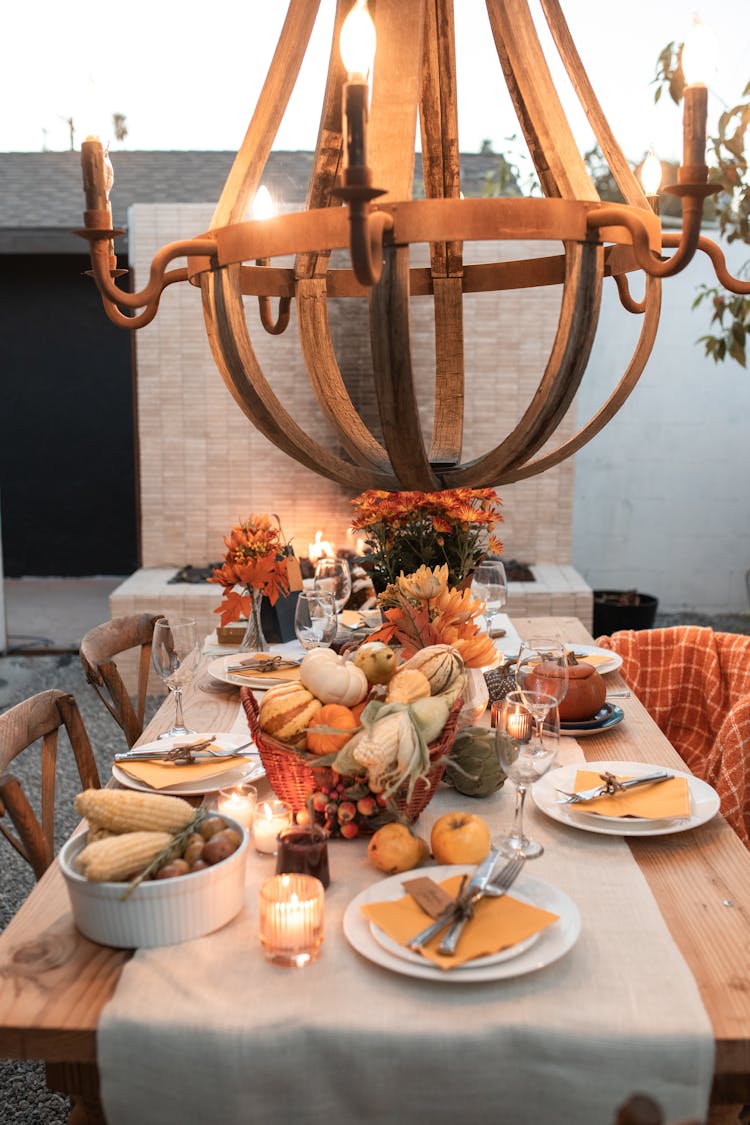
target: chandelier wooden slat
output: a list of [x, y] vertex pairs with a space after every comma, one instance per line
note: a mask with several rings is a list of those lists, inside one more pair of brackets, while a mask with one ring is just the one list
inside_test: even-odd
[[[162, 248], [154, 260], [147, 286], [136, 294], [118, 287], [105, 157], [101, 144], [92, 138], [81, 147], [86, 205], [82, 234], [90, 243], [92, 268], [108, 317], [133, 329], [154, 319], [165, 287], [185, 280], [201, 289], [206, 330], [216, 365], [239, 408], [268, 439], [304, 466], [352, 490], [496, 485], [541, 473], [575, 453], [608, 423], [635, 387], [651, 352], [659, 321], [662, 278], [682, 270], [698, 248], [708, 254], [723, 286], [747, 294], [750, 285], [729, 276], [719, 248], [699, 234], [703, 201], [710, 192], [704, 154], [706, 90], [699, 83], [685, 88], [684, 162], [674, 192], [682, 198], [684, 227], [678, 234], [663, 234], [660, 220], [618, 147], [572, 41], [559, 0], [538, 0], [558, 52], [624, 199], [623, 205], [601, 202], [563, 111], [527, 0], [486, 0], [489, 23], [503, 74], [543, 190], [544, 198], [462, 198], [454, 21], [462, 16], [452, 0], [369, 0], [377, 45], [374, 58], [343, 62], [338, 49], [358, 19], [369, 42], [367, 0], [337, 0], [325, 93], [305, 210], [262, 219], [247, 218], [318, 16], [319, 0], [292, 0], [259, 101], [206, 233]], [[551, 285], [562, 287], [558, 322], [543, 372], [518, 421], [493, 449], [462, 463], [465, 404], [465, 302], [477, 294]], [[611, 277], [626, 315], [642, 317], [640, 334], [620, 381], [601, 408], [572, 436], [550, 449], [585, 374], [597, 328], [603, 285]], [[275, 336], [294, 325], [311, 386], [332, 434], [327, 441], [312, 439], [303, 419], [293, 419], [261, 368], [248, 328], [255, 299], [263, 329]], [[334, 348], [329, 301], [365, 299], [379, 426], [366, 421], [351, 388], [345, 331]], [[413, 302], [430, 299], [434, 312], [434, 371], [431, 440], [425, 440], [420, 419], [426, 411], [417, 391]], [[467, 245], [538, 240], [559, 245], [560, 253], [505, 261], [466, 261]], [[413, 199], [416, 123], [421, 131], [423, 199]], [[631, 297], [628, 274], [645, 273], [644, 298]], [[429, 266], [413, 260], [411, 248], [421, 243], [429, 249]], [[514, 332], [513, 324], [499, 322], [498, 334]]]

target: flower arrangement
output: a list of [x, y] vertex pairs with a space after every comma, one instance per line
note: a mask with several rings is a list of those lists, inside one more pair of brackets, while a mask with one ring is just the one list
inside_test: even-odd
[[497, 663], [497, 653], [492, 640], [480, 630], [476, 619], [483, 612], [484, 604], [472, 596], [470, 590], [459, 590], [450, 586], [448, 564], [431, 569], [423, 565], [413, 574], [401, 575], [377, 598], [385, 616], [385, 624], [369, 637], [370, 641], [396, 642], [403, 647], [403, 656], [407, 659], [420, 649], [437, 644], [448, 644], [458, 652], [467, 668], [483, 668]]
[[372, 575], [376, 590], [380, 592], [397, 580], [399, 573], [412, 574], [421, 566], [433, 567], [447, 565], [449, 582], [456, 587], [488, 552], [500, 553], [503, 544], [493, 535], [493, 529], [502, 519], [499, 509], [501, 501], [493, 489], [459, 488], [434, 492], [368, 490], [354, 499], [355, 517], [351, 530], [364, 532], [366, 542], [372, 553]]
[[280, 595], [286, 595], [289, 591], [286, 557], [287, 548], [280, 529], [272, 524], [269, 515], [249, 516], [231, 529], [229, 536], [224, 538], [227, 551], [222, 567], [215, 569], [208, 581], [220, 584], [224, 589], [224, 598], [215, 612], [221, 614], [221, 626], [245, 618], [250, 621], [260, 596], [266, 595], [273, 606]]

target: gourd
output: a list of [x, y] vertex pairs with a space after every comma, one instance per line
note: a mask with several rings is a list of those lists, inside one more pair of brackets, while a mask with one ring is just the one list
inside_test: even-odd
[[307, 732], [307, 749], [313, 753], [321, 756], [336, 752], [342, 748], [360, 724], [351, 709], [342, 705], [331, 703], [323, 706], [312, 721]]
[[430, 685], [430, 693], [437, 696], [450, 689], [451, 685], [464, 673], [464, 663], [458, 652], [449, 645], [440, 644], [427, 647], [418, 651], [400, 668], [399, 672], [407, 669], [420, 671], [427, 679]]
[[476, 797], [489, 796], [504, 784], [505, 775], [499, 765], [494, 743], [495, 739], [494, 732], [484, 728], [470, 727], [458, 732], [450, 752], [445, 772], [445, 779], [464, 795]]
[[[606, 700], [606, 686], [603, 678], [593, 666], [584, 662], [579, 663], [573, 654], [569, 653], [567, 658], [568, 686], [565, 696], [558, 706], [560, 722], [576, 722], [592, 719], [603, 706]], [[554, 663], [541, 661], [528, 678], [528, 688], [532, 690], [557, 695], [562, 669]]]
[[302, 683], [291, 682], [277, 685], [266, 692], [260, 704], [259, 722], [262, 730], [280, 741], [289, 743], [299, 749], [306, 748], [306, 729], [322, 707], [322, 703]]
[[431, 696], [430, 683], [424, 674], [417, 669], [403, 668], [397, 672], [389, 682], [386, 698], [386, 703], [393, 702], [412, 703], [420, 699]]
[[336, 703], [351, 707], [364, 699], [370, 689], [365, 672], [330, 649], [313, 649], [305, 655], [300, 665], [300, 678], [303, 685], [322, 703]]

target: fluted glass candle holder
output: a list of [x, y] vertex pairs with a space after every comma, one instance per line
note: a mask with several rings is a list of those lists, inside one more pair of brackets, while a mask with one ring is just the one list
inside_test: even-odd
[[260, 937], [267, 959], [275, 964], [288, 967], [304, 967], [317, 957], [323, 937], [324, 887], [319, 879], [307, 875], [283, 874], [270, 877], [261, 886], [259, 897], [259, 915]]

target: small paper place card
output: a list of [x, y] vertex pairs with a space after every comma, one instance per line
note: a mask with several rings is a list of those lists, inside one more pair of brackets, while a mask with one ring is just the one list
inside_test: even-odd
[[404, 890], [414, 899], [424, 912], [434, 919], [438, 918], [454, 901], [446, 891], [429, 877], [423, 876], [402, 883]]

